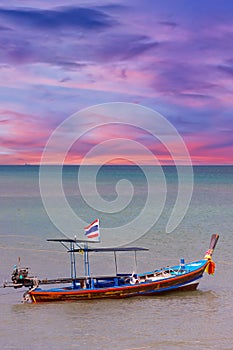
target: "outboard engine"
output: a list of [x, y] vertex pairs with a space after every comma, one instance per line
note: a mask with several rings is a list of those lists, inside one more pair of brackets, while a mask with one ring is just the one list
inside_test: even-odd
[[25, 267], [21, 267], [15, 266], [11, 276], [11, 279], [14, 285], [15, 285], [14, 288], [19, 288], [24, 286], [27, 287], [32, 287], [33, 285], [33, 277], [28, 277], [29, 272], [29, 268]]

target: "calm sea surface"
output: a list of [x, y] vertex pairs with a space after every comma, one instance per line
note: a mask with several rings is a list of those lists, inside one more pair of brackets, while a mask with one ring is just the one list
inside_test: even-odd
[[[177, 194], [177, 173], [174, 167], [163, 167], [167, 186], [166, 201], [161, 215], [151, 228], [134, 245], [151, 248], [149, 252], [138, 253], [138, 272], [177, 263], [182, 256], [187, 261], [202, 258], [208, 247], [211, 233], [220, 233], [220, 238], [213, 257], [216, 264], [215, 276], [204, 275], [196, 292], [174, 293], [166, 296], [84, 302], [40, 304], [21, 304], [23, 289], [0, 288], [0, 349], [85, 349], [147, 349], [170, 350], [182, 349], [197, 350], [233, 350], [233, 344], [233, 214], [233, 166], [202, 166], [194, 168], [194, 185], [192, 199], [185, 217], [177, 228], [171, 233], [166, 233], [165, 228], [174, 205]], [[0, 282], [10, 279], [11, 272], [19, 257], [22, 265], [30, 266], [32, 273], [40, 277], [69, 277], [69, 258], [65, 250], [54, 243], [46, 242], [46, 238], [60, 237], [61, 234], [51, 221], [45, 210], [40, 196], [39, 183], [39, 166], [0, 166]], [[146, 178], [140, 169], [132, 166], [113, 166], [101, 168], [96, 179], [99, 197], [112, 202], [117, 196], [117, 182], [122, 179], [128, 180], [134, 188], [133, 198], [124, 209], [107, 215], [85, 203], [77, 186], [77, 167], [67, 166], [63, 172], [63, 188], [68, 202], [74, 213], [87, 222], [99, 217], [102, 226], [109, 229], [125, 225], [141, 213], [148, 198]], [[92, 272], [110, 273], [114, 271], [113, 258], [110, 253], [105, 255], [91, 257]], [[118, 265], [122, 272], [135, 270], [133, 255], [119, 252]], [[57, 167], [51, 167], [51, 179], [56, 175]], [[82, 256], [77, 256], [80, 272]], [[86, 180], [88, 184], [90, 168], [87, 168]], [[147, 224], [149, 217], [145, 216], [143, 224]], [[145, 215], [153, 215], [153, 207], [150, 212]], [[57, 196], [51, 191], [48, 195]], [[86, 195], [92, 197], [91, 191]]]

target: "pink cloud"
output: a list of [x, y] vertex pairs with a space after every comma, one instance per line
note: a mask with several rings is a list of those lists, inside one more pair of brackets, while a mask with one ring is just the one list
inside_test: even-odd
[[0, 121], [1, 129], [0, 133], [1, 137], [1, 144], [0, 163], [3, 164], [25, 163], [29, 162], [36, 163], [39, 161], [43, 147], [49, 134], [49, 131], [46, 125], [38, 118], [25, 114], [13, 111], [7, 110], [0, 110]]

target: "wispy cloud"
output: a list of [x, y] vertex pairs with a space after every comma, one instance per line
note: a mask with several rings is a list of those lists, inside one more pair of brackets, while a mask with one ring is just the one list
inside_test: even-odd
[[97, 30], [102, 28], [111, 27], [113, 22], [108, 15], [107, 15], [102, 11], [96, 9], [80, 7], [59, 7], [52, 9], [44, 9], [22, 8], [14, 8], [16, 9], [8, 8], [0, 8], [0, 14], [3, 18], [7, 19], [10, 25], [15, 25], [26, 28], [28, 27], [31, 29], [35, 28], [41, 30], [45, 29], [48, 30], [55, 29], [55, 30], [59, 29], [74, 28], [80, 29], [91, 30]]

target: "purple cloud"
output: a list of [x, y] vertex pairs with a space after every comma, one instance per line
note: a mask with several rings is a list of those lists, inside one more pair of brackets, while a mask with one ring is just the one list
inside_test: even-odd
[[[228, 148], [229, 160], [232, 156], [230, 139], [232, 130], [232, 92], [233, 58], [232, 54], [233, 40], [233, 2], [222, 3], [218, 0], [165, 1], [135, 0], [133, 4], [129, 1], [108, 1], [86, 0], [83, 7], [75, 5], [68, 0], [65, 6], [60, 6], [60, 1], [52, 0], [47, 4], [36, 0], [30, 5], [22, 0], [21, 6], [14, 0], [10, 3], [5, 1], [0, 8], [0, 96], [1, 110], [9, 110], [16, 114], [11, 124], [18, 131], [17, 148], [23, 140], [28, 124], [35, 131], [39, 121], [44, 120], [41, 125], [43, 138], [64, 119], [81, 108], [105, 102], [120, 101], [141, 103], [160, 112], [171, 121], [198, 156], [208, 150], [208, 160], [214, 144], [223, 151], [221, 144]], [[24, 129], [18, 128], [23, 115], [29, 116], [27, 121], [23, 120]], [[2, 115], [2, 127], [7, 125], [7, 115]], [[9, 135], [8, 146], [13, 148], [14, 141]], [[149, 145], [151, 141], [143, 134], [143, 141]], [[29, 144], [34, 139], [30, 139], [25, 147], [30, 152]], [[211, 135], [220, 140], [215, 142]], [[7, 139], [3, 139], [6, 147]], [[216, 152], [212, 151], [213, 159]], [[40, 140], [40, 134], [35, 137]]]
[[79, 29], [82, 28], [86, 30], [96, 30], [113, 26], [113, 20], [107, 15], [102, 11], [96, 9], [76, 7], [61, 7], [54, 9], [44, 9], [22, 8], [8, 9], [0, 8], [0, 15], [3, 19], [5, 18], [11, 24], [26, 27], [35, 28], [41, 30], [46, 29], [58, 29], [75, 28]]

